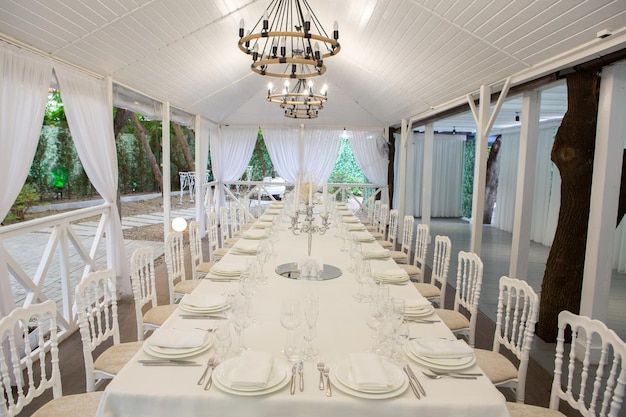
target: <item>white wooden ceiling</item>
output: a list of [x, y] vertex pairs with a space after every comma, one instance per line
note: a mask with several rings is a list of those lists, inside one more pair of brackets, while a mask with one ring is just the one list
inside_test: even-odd
[[[492, 85], [494, 90], [501, 88], [504, 79], [511, 76], [514, 84], [626, 47], [626, 0], [308, 0], [327, 31], [336, 19], [339, 23], [341, 54], [326, 60], [328, 71], [322, 82], [329, 84], [329, 101], [319, 118], [305, 123], [346, 126], [396, 126], [401, 119], [432, 112], [479, 90], [481, 84]], [[265, 101], [267, 78], [250, 72], [250, 58], [237, 49], [239, 20], [243, 17], [249, 27], [259, 19], [270, 0], [0, 0], [0, 37], [100, 75], [110, 75], [116, 82], [193, 114], [200, 114], [215, 123], [269, 125], [298, 124], [304, 121], [286, 119], [278, 107]], [[566, 111], [563, 85], [545, 92], [541, 116]], [[474, 131], [475, 126], [469, 114], [436, 123], [437, 130]], [[514, 124], [515, 111], [521, 111], [521, 99], [507, 102], [494, 128]], [[604, 39], [597, 38], [597, 32], [609, 28], [614, 35]]]

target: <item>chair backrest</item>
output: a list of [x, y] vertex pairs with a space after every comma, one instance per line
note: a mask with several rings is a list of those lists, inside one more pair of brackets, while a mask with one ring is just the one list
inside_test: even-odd
[[389, 206], [386, 204], [381, 204], [380, 211], [378, 227], [378, 232], [382, 234], [383, 238], [384, 239], [385, 239], [387, 228], [389, 216]]
[[82, 340], [86, 374], [86, 391], [91, 392], [95, 390], [94, 359], [92, 353], [97, 347], [109, 338], [113, 338], [113, 343], [117, 345], [120, 341], [117, 307], [116, 280], [115, 272], [110, 269], [90, 273], [79, 282], [76, 287], [76, 298], [77, 318]]
[[378, 227], [378, 225], [380, 221], [380, 217], [381, 201], [377, 199], [374, 203], [374, 208], [373, 217], [371, 225], [374, 226]]
[[[445, 299], [445, 294], [447, 286], [447, 280], [451, 255], [451, 240], [446, 236], [437, 235], [435, 238], [433, 262], [431, 278], [431, 283], [435, 285], [439, 284], [440, 288], [440, 301], [439, 305], [443, 308]], [[418, 237], [416, 240], [416, 246], [419, 244], [419, 230], [418, 232]], [[416, 258], [417, 256], [418, 248], [416, 247]]]
[[131, 257], [131, 281], [135, 303], [135, 308], [137, 324], [137, 332], [139, 341], [143, 340], [144, 336], [143, 321], [143, 307], [149, 303], [151, 308], [157, 306], [157, 298], [154, 265], [154, 256], [152, 247], [142, 247], [135, 250]]
[[373, 224], [375, 212], [375, 202], [373, 194], [367, 201], [367, 221], [369, 224]]
[[403, 222], [403, 228], [402, 233], [403, 235], [401, 245], [401, 251], [407, 254], [408, 258], [407, 263], [410, 263], [410, 258], [412, 247], [413, 238], [414, 230], [414, 217], [411, 215], [405, 215]]
[[[56, 320], [57, 311], [56, 302], [49, 300], [39, 304], [32, 304], [27, 307], [20, 307], [15, 309], [8, 315], [0, 319], [0, 384], [3, 394], [0, 403], [0, 415], [12, 417], [16, 415], [35, 398], [45, 393], [47, 389], [52, 388], [54, 398], [62, 397], [62, 389], [58, 355], [57, 325]], [[49, 368], [43, 365], [47, 363], [52, 364]], [[12, 384], [16, 385], [17, 389], [13, 388]]]
[[168, 235], [165, 242], [165, 262], [167, 267], [168, 277], [168, 282], [170, 297], [170, 304], [174, 304], [176, 297], [174, 293], [174, 284], [179, 278], [181, 281], [186, 279], [184, 260], [184, 255], [183, 236], [182, 232], [171, 231]]
[[241, 226], [238, 220], [238, 203], [235, 201], [231, 201], [229, 205], [230, 228], [232, 236], [233, 234], [241, 229]]
[[397, 209], [393, 209], [389, 211], [389, 227], [388, 231], [387, 240], [393, 244], [393, 248], [394, 250], [397, 238], [398, 224], [398, 216], [399, 214]]
[[223, 206], [220, 209], [219, 221], [220, 223], [220, 229], [221, 245], [224, 246], [227, 239], [233, 236], [229, 233], [229, 211], [227, 207]]
[[483, 268], [483, 264], [479, 256], [472, 252], [459, 251], [458, 260], [457, 278], [455, 295], [454, 310], [458, 311], [461, 305], [469, 312], [470, 316], [469, 342], [470, 346], [474, 346], [475, 332], [477, 317], [478, 306], [482, 282]]
[[499, 293], [493, 347], [493, 352], [499, 352], [502, 346], [507, 349], [519, 359], [518, 372], [518, 380], [516, 390], [517, 403], [524, 403], [525, 383], [528, 363], [534, 335], [535, 326], [537, 319], [539, 303], [537, 294], [527, 282], [518, 279], [501, 276], [499, 283]]
[[413, 264], [420, 269], [420, 276], [422, 281], [425, 273], [426, 258], [428, 251], [428, 246], [430, 237], [429, 233], [429, 226], [426, 224], [418, 224], [416, 231], [415, 246], [415, 254]]
[[209, 251], [210, 261], [214, 261], [213, 254], [219, 247], [218, 235], [218, 231], [217, 216], [215, 212], [211, 212], [207, 214], [208, 235]]
[[[559, 314], [554, 377], [551, 391], [550, 408], [558, 409], [560, 400], [566, 401], [570, 406], [576, 409], [585, 417], [618, 417], [623, 404], [626, 380], [626, 343], [612, 330], [599, 320], [593, 320], [588, 317], [576, 315], [568, 311], [563, 311]], [[571, 329], [571, 344], [566, 342], [566, 336]], [[568, 352], [564, 352], [568, 346]]]
[[196, 268], [204, 262], [203, 259], [202, 240], [200, 232], [200, 224], [194, 220], [189, 223], [190, 254], [191, 260], [191, 266], [194, 280], [197, 278], [196, 273]]

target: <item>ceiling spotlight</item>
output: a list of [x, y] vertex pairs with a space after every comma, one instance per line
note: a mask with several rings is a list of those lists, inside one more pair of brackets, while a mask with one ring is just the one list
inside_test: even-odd
[[515, 121], [517, 122], [521, 121], [520, 120], [519, 112], [515, 112], [516, 116], [515, 114]]
[[456, 135], [457, 131], [456, 133], [456, 129], [454, 125], [452, 132], [453, 135]]

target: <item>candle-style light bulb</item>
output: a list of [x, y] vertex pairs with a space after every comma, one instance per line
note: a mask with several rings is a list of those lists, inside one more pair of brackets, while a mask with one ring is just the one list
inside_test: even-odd
[[263, 15], [263, 30], [266, 31], [268, 30], [269, 26], [269, 12], [266, 10]]
[[336, 40], [338, 40], [339, 36], [338, 22], [336, 20], [333, 25], [333, 38]]
[[241, 39], [244, 35], [244, 20], [243, 17], [240, 21], [239, 30], [239, 36]]

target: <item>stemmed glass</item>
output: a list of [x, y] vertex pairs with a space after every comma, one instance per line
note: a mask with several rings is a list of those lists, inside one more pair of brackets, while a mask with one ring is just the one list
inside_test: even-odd
[[277, 256], [276, 249], [276, 243], [278, 242], [279, 234], [279, 227], [276, 223], [270, 230], [269, 234], [267, 238], [271, 246], [271, 251], [269, 251], [269, 255], [267, 260], [272, 256]]
[[388, 287], [375, 284], [371, 284], [371, 292], [368, 311], [367, 325], [374, 331], [373, 335], [374, 343], [370, 351], [377, 353], [382, 353], [383, 348], [382, 345], [385, 338], [386, 326], [389, 326], [390, 308], [389, 289]]
[[259, 265], [259, 268], [257, 276], [257, 280], [259, 284], [263, 285], [267, 283], [267, 278], [264, 273], [264, 266], [267, 261], [270, 257], [271, 253], [268, 242], [265, 240], [258, 245], [257, 250], [256, 259]]
[[364, 260], [362, 255], [358, 252], [355, 256], [355, 275], [358, 285], [358, 291], [353, 296], [357, 302], [362, 303], [368, 302], [370, 298], [365, 292], [365, 286], [369, 281], [369, 276], [370, 260]]
[[304, 335], [305, 341], [307, 342], [303, 352], [303, 359], [307, 361], [315, 360], [320, 351], [314, 347], [313, 342], [316, 337], [316, 326], [319, 313], [319, 296], [310, 294], [305, 296], [304, 307], [304, 311], [305, 321], [307, 325], [307, 328]]
[[230, 329], [230, 323], [225, 321], [219, 323], [214, 332], [215, 337], [216, 341], [216, 353], [219, 359], [222, 361], [226, 360], [228, 357], [228, 352], [231, 347], [232, 343]]
[[232, 297], [231, 308], [231, 314], [230, 318], [234, 328], [238, 336], [238, 348], [234, 351], [238, 353], [248, 350], [244, 342], [244, 330], [248, 325], [248, 299], [241, 295], [236, 295]]
[[348, 269], [349, 272], [356, 272], [357, 256], [361, 254], [361, 244], [358, 240], [354, 234], [350, 233], [351, 237], [350, 244], [350, 255], [352, 262], [351, 266]]
[[296, 362], [300, 357], [300, 342], [296, 334], [296, 330], [302, 322], [302, 315], [300, 303], [299, 301], [293, 299], [283, 300], [280, 313], [280, 321], [282, 326], [288, 331], [286, 344], [284, 350], [285, 355], [290, 362]]

